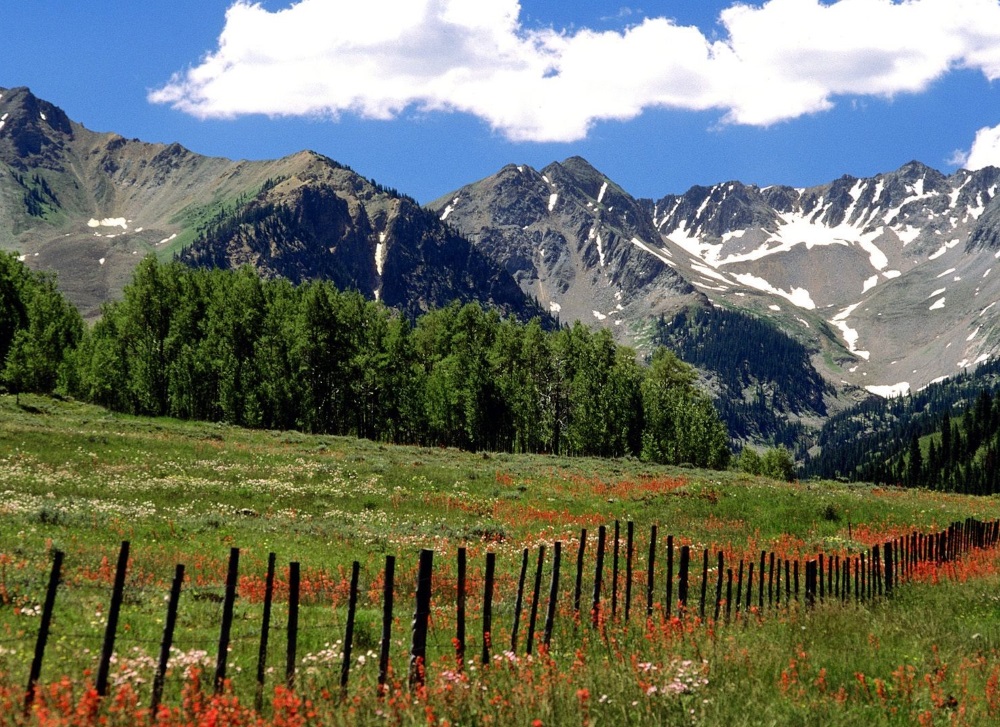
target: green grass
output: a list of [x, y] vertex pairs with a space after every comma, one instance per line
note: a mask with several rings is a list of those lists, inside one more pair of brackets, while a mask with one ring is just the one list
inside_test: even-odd
[[[75, 402], [25, 396], [0, 398], [0, 686], [24, 687], [53, 547], [66, 551], [66, 564], [42, 681], [85, 681], [84, 670], [96, 668], [117, 548], [126, 539], [133, 544], [114, 673], [137, 689], [145, 703], [174, 563], [185, 563], [189, 579], [182, 593], [175, 673], [168, 682], [167, 704], [179, 704], [184, 662], [200, 663], [210, 676], [214, 664], [226, 561], [230, 548], [239, 546], [241, 580], [230, 665], [234, 689], [245, 704], [251, 697], [261, 615], [260, 594], [268, 553], [277, 552], [281, 583], [289, 560], [301, 562], [304, 586], [298, 684], [317, 699], [318, 722], [384, 724], [372, 705], [381, 619], [381, 571], [386, 554], [398, 557], [392, 663], [403, 682], [418, 549], [435, 550], [434, 611], [429, 657], [430, 688], [417, 707], [402, 697], [392, 722], [427, 724], [426, 707], [452, 723], [524, 723], [659, 724], [911, 724], [927, 711], [933, 723], [946, 724], [965, 710], [967, 724], [990, 716], [991, 677], [1000, 666], [1000, 580], [993, 555], [933, 582], [906, 584], [891, 601], [868, 606], [821, 606], [811, 613], [795, 608], [713, 627], [663, 623], [658, 604], [651, 632], [643, 624], [649, 526], [658, 523], [661, 544], [668, 533], [694, 548], [699, 579], [701, 548], [724, 549], [728, 564], [766, 549], [803, 560], [818, 551], [848, 554], [898, 533], [936, 529], [970, 516], [986, 520], [1000, 516], [998, 499], [821, 482], [783, 483], [739, 474], [653, 466], [637, 461], [471, 453], [448, 449], [391, 446], [345, 438], [238, 429], [224, 425], [126, 417]], [[519, 658], [447, 682], [453, 660], [455, 551], [469, 548], [469, 656], [479, 656], [484, 552], [498, 553], [494, 654], [508, 643], [521, 550], [532, 549], [530, 583], [537, 545], [548, 546], [540, 616], [547, 601], [552, 542], [564, 542], [560, 606], [550, 660], [524, 660], [524, 623]], [[590, 606], [596, 526], [636, 522], [636, 567], [632, 623], [610, 622], [603, 634], [573, 620], [570, 603], [580, 528], [590, 531], [583, 601]], [[336, 692], [350, 563], [362, 562], [359, 624], [351, 691], [365, 708], [352, 712], [336, 698], [320, 698], [324, 687]], [[281, 585], [275, 606], [269, 684], [283, 681], [287, 604]], [[657, 566], [657, 602], [664, 578], [662, 553]]]

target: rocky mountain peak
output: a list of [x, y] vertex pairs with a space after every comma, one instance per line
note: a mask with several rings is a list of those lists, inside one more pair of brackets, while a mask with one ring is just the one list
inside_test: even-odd
[[59, 108], [34, 96], [27, 87], [18, 87], [10, 89], [0, 89], [0, 160], [17, 169], [26, 170], [32, 167], [58, 168], [59, 151], [74, 135], [73, 125], [68, 116]]

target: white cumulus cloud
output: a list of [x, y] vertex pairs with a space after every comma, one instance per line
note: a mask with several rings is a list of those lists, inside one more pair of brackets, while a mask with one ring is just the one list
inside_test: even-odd
[[1000, 126], [980, 128], [977, 133], [971, 149], [965, 157], [960, 166], [973, 171], [989, 166], [1000, 167]]
[[694, 26], [681, 26], [666, 18], [648, 18], [622, 31], [530, 29], [521, 25], [518, 0], [304, 0], [274, 13], [246, 0], [238, 0], [228, 11], [217, 49], [148, 97], [199, 117], [227, 118], [245, 114], [337, 116], [349, 112], [366, 118], [389, 119], [410, 108], [425, 112], [463, 112], [477, 116], [511, 140], [570, 141], [583, 138], [596, 120], [633, 118], [650, 108], [718, 110], [728, 124], [767, 125], [832, 108], [838, 97], [883, 97], [920, 92], [954, 68], [973, 69], [992, 80], [1000, 78], [1000, 3], [996, 0], [843, 0], [771, 0], [760, 6], [737, 3], [722, 11], [719, 21], [725, 32], [711, 39]]

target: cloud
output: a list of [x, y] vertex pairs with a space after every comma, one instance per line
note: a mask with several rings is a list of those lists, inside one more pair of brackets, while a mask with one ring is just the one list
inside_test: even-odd
[[833, 108], [838, 97], [884, 97], [921, 92], [952, 69], [975, 69], [991, 80], [1000, 78], [1000, 3], [995, 0], [845, 0], [824, 4], [816, 0], [771, 0], [760, 6], [733, 4], [719, 18], [724, 33], [712, 40], [696, 27], [678, 25], [667, 18], [648, 18], [621, 31], [530, 29], [521, 26], [518, 0], [305, 0], [277, 12], [240, 0], [229, 9], [217, 49], [149, 95], [151, 102], [165, 103], [200, 118], [227, 118], [247, 114], [337, 116], [348, 112], [365, 118], [390, 119], [411, 108], [423, 112], [461, 112], [475, 115], [512, 141], [573, 141], [584, 137], [596, 121], [633, 119], [647, 109], [718, 110], [726, 123], [764, 126]]
[[989, 166], [1000, 167], [1000, 126], [990, 128], [986, 127], [978, 130], [971, 149], [960, 164], [965, 168], [973, 171]]

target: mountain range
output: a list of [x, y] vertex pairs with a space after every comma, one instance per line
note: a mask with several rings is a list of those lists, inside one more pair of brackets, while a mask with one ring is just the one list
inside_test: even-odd
[[271, 162], [234, 161], [197, 155], [177, 144], [154, 144], [88, 130], [50, 103], [37, 98], [26, 88], [0, 89], [0, 249], [15, 249], [30, 266], [56, 272], [61, 289], [89, 320], [99, 316], [101, 303], [119, 296], [139, 261], [148, 254], [219, 267], [255, 266], [265, 275], [282, 275], [294, 280], [320, 276], [415, 314], [453, 301], [478, 301], [524, 319], [544, 314], [499, 265], [410, 198], [388, 189], [321, 155], [306, 151]]
[[[414, 315], [454, 299], [481, 302], [523, 319], [537, 315], [605, 327], [642, 354], [667, 341], [699, 358], [694, 342], [741, 336], [768, 343], [754, 358], [724, 361], [718, 347], [699, 364], [704, 385], [717, 395], [763, 408], [773, 405], [792, 421], [814, 430], [833, 412], [875, 394], [885, 396], [916, 390], [984, 361], [1000, 347], [999, 309], [1000, 169], [944, 174], [917, 162], [871, 178], [844, 177], [812, 188], [760, 187], [732, 181], [653, 199], [637, 199], [580, 157], [573, 157], [538, 170], [514, 163], [424, 206], [321, 155], [305, 151], [276, 161], [250, 162], [204, 157], [176, 145], [152, 144], [88, 130], [25, 88], [0, 89], [0, 248], [16, 250], [30, 266], [55, 271], [64, 293], [92, 320], [103, 302], [118, 296], [138, 261], [148, 254], [216, 267], [256, 266], [263, 274], [300, 280], [321, 276]], [[772, 351], [802, 374], [793, 386], [760, 360]], [[746, 442], [774, 438], [750, 427]]]

